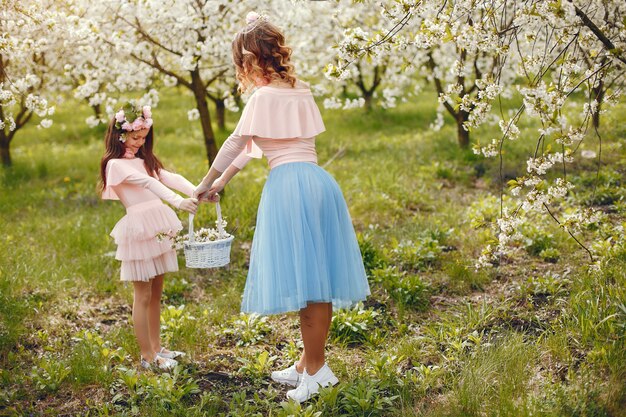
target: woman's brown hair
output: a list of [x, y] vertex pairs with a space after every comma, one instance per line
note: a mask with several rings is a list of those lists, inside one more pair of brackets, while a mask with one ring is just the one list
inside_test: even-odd
[[[110, 122], [105, 137], [105, 153], [101, 160], [100, 167], [100, 185], [99, 190], [102, 193], [106, 187], [106, 167], [109, 160], [123, 157], [125, 150], [124, 144], [120, 141], [120, 137], [123, 131], [115, 127], [116, 121], [114, 117]], [[162, 163], [158, 159], [153, 152], [153, 147], [154, 143], [153, 136], [153, 126], [151, 126], [147, 135], [144, 143], [138, 151], [136, 157], [142, 158], [147, 172], [152, 176], [157, 176], [163, 167]]]
[[264, 17], [260, 17], [257, 21], [251, 23], [244, 29], [237, 33], [232, 43], [233, 60], [236, 68], [236, 76], [240, 84], [239, 91], [245, 91], [256, 86], [259, 80], [265, 83], [269, 83], [273, 81], [281, 81], [289, 84], [294, 88], [296, 81], [294, 65], [289, 62], [293, 50], [285, 44], [285, 38], [281, 31]]

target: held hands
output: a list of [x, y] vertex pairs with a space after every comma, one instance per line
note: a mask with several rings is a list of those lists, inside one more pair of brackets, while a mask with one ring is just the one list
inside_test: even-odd
[[211, 186], [209, 186], [203, 182], [199, 184], [194, 191], [194, 196], [200, 201], [209, 201], [214, 203], [219, 201], [220, 197], [218, 193], [222, 191], [227, 183], [220, 177], [215, 180]]
[[198, 199], [191, 197], [193, 198], [187, 198], [182, 201], [179, 207], [180, 210], [183, 210], [188, 212], [192, 214], [195, 214], [197, 210], [198, 204]]

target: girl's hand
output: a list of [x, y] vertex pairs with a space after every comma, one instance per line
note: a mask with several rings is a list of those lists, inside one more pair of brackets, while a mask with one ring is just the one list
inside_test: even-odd
[[179, 207], [180, 210], [183, 210], [188, 212], [192, 214], [195, 214], [197, 210], [198, 203], [198, 199], [194, 198], [185, 198], [181, 203]]

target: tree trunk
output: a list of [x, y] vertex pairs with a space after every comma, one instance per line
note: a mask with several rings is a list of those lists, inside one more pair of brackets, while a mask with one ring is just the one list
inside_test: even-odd
[[3, 131], [0, 131], [0, 158], [1, 162], [4, 167], [11, 167], [12, 163], [10, 152], [10, 142]]
[[[0, 131], [0, 161], [4, 167], [10, 167], [12, 164], [9, 145], [10, 145], [10, 139], [6, 133], [5, 126]], [[5, 67], [5, 62], [3, 57], [0, 53], [0, 84], [4, 83], [6, 78]], [[4, 120], [4, 114], [2, 106], [0, 106], [0, 120]]]
[[455, 117], [457, 125], [457, 138], [459, 146], [464, 149], [468, 148], [470, 139], [470, 132], [466, 130], [463, 126], [464, 122], [468, 120], [469, 113], [460, 109], [459, 109]]
[[604, 84], [603, 80], [600, 80], [597, 86], [593, 88], [593, 93], [598, 104], [596, 110], [592, 114], [592, 122], [595, 129], [599, 128], [600, 124], [600, 112], [605, 92]]
[[216, 106], [216, 115], [218, 127], [218, 129], [223, 130], [225, 130], [225, 103], [223, 99], [219, 99], [214, 101]]
[[366, 112], [368, 112], [369, 113], [372, 109], [372, 104], [373, 92], [369, 91], [364, 91], [363, 93], [363, 97], [365, 101], [364, 107], [365, 107]]
[[101, 105], [99, 104], [91, 106], [91, 107], [94, 112], [95, 117], [99, 119], [101, 118], [102, 114], [101, 109]]
[[211, 123], [211, 119], [207, 101], [205, 88], [198, 69], [190, 72], [192, 81], [192, 89], [200, 116], [200, 120], [203, 132], [207, 158], [209, 162], [209, 166], [212, 164], [217, 154], [217, 147], [215, 142], [215, 138]]

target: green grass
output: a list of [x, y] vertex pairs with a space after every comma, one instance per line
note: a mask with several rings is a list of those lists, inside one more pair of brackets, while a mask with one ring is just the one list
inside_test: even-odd
[[[18, 133], [12, 147], [14, 167], [0, 171], [0, 340], [0, 414], [33, 415], [199, 416], [220, 414], [234, 416], [270, 415], [379, 416], [621, 416], [626, 402], [626, 248], [614, 228], [623, 222], [624, 207], [621, 186], [626, 166], [626, 154], [620, 144], [626, 129], [620, 121], [623, 103], [603, 116], [603, 144], [607, 159], [596, 193], [595, 163], [576, 160], [569, 177], [579, 186], [568, 198], [602, 209], [609, 214], [600, 232], [608, 238], [600, 252], [604, 255], [600, 272], [585, 270], [586, 254], [547, 216], [532, 218], [531, 240], [523, 243], [493, 271], [477, 271], [472, 267], [483, 245], [494, 237], [488, 226], [499, 215], [498, 187], [500, 174], [497, 160], [486, 160], [458, 147], [450, 119], [438, 133], [427, 129], [435, 114], [434, 95], [427, 90], [420, 99], [391, 110], [322, 112], [328, 130], [317, 139], [319, 161], [339, 181], [353, 217], [373, 294], [360, 308], [335, 314], [328, 350], [328, 361], [343, 382], [303, 406], [284, 402], [285, 389], [269, 382], [268, 371], [291, 364], [300, 351], [297, 314], [262, 319], [238, 314], [258, 202], [268, 168], [265, 161], [252, 161], [229, 185], [221, 206], [235, 238], [230, 268], [215, 270], [182, 270], [165, 278], [162, 339], [170, 346], [190, 353], [173, 376], [140, 371], [137, 366], [138, 350], [131, 327], [132, 287], [120, 283], [114, 243], [108, 234], [125, 210], [118, 202], [100, 201], [96, 189], [104, 128], [90, 129], [82, 122], [91, 110], [70, 100], [58, 107], [53, 127], [40, 131], [31, 125]], [[193, 100], [181, 89], [168, 90], [154, 111], [157, 154], [166, 166], [197, 183], [208, 168], [199, 123], [185, 120]], [[503, 175], [507, 178], [525, 172], [525, 155], [535, 149], [533, 135], [526, 141], [507, 143]], [[488, 126], [472, 133], [474, 140], [489, 141], [500, 129]], [[210, 205], [203, 205], [196, 224], [211, 224], [215, 216]], [[233, 128], [238, 115], [227, 113], [228, 128]], [[598, 144], [592, 135], [583, 144], [589, 150]], [[535, 125], [526, 122], [522, 127], [528, 136]], [[220, 143], [230, 132], [215, 132]]]

